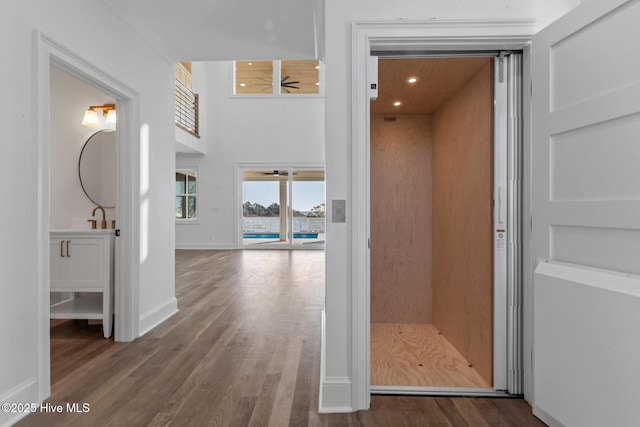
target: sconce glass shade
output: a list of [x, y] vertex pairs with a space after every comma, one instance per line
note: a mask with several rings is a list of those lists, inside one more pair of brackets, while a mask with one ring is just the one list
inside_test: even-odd
[[116, 122], [116, 112], [113, 108], [112, 110], [109, 110], [106, 118], [106, 122], [108, 123], [115, 124]]
[[89, 109], [85, 112], [82, 122], [81, 121], [82, 125], [89, 126], [96, 126], [99, 124], [99, 120], [97, 112], [93, 110]]

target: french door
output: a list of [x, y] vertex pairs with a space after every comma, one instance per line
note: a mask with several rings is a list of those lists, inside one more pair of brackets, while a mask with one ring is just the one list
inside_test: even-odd
[[240, 223], [238, 241], [238, 246], [242, 248], [258, 249], [265, 248], [279, 248], [324, 249], [325, 226], [324, 169], [320, 167], [297, 167], [277, 165], [252, 165], [238, 167], [240, 203], [239, 210]]

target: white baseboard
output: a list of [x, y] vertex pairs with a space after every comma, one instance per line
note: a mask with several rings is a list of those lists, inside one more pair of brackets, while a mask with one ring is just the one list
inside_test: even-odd
[[235, 244], [229, 244], [207, 243], [179, 243], [175, 242], [175, 249], [198, 250], [230, 250], [237, 249]]
[[325, 310], [322, 311], [321, 325], [322, 329], [321, 336], [321, 363], [319, 401], [319, 413], [349, 413], [354, 412], [352, 405], [352, 382], [350, 377], [327, 377], [325, 373], [325, 359], [326, 339], [325, 326], [326, 328]]
[[350, 377], [323, 377], [321, 380], [320, 399], [319, 406], [319, 413], [349, 413], [354, 412], [351, 402], [352, 398], [352, 382]]
[[139, 324], [140, 336], [142, 336], [178, 312], [177, 303], [177, 299], [174, 297], [166, 302], [141, 315], [140, 317]]
[[[37, 379], [32, 378], [17, 386], [0, 396], [0, 404], [11, 403], [24, 405], [25, 404], [37, 404], [39, 409], [41, 401], [38, 395], [38, 384]], [[29, 411], [11, 412], [7, 412], [3, 411], [0, 411], [0, 427], [8, 427], [14, 424], [19, 420], [28, 415]]]
[[557, 420], [546, 412], [534, 404], [532, 408], [533, 415], [535, 416], [545, 423], [548, 427], [564, 427], [564, 425]]

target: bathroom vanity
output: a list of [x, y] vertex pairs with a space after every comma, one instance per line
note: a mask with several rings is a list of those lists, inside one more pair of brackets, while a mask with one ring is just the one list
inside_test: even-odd
[[50, 291], [66, 293], [73, 296], [50, 306], [50, 319], [95, 319], [102, 320], [104, 335], [105, 339], [111, 336], [114, 311], [114, 230], [106, 229], [94, 230], [51, 230], [50, 235]]

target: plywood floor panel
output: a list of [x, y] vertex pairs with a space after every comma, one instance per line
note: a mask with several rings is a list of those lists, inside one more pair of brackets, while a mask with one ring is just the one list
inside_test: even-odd
[[398, 386], [461, 387], [491, 387], [466, 360], [432, 324], [394, 324], [371, 323], [371, 385]]

